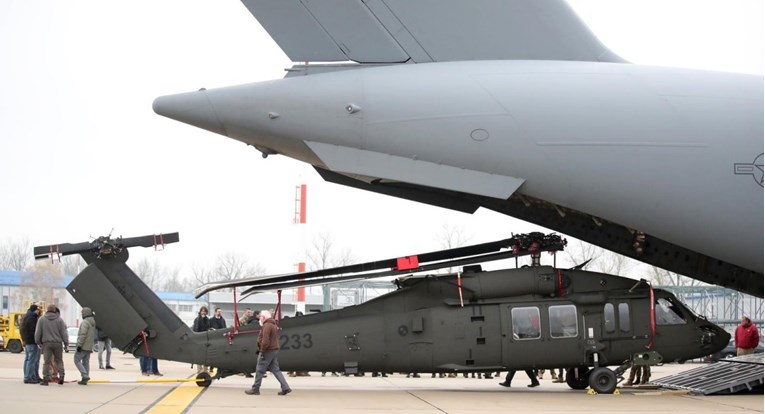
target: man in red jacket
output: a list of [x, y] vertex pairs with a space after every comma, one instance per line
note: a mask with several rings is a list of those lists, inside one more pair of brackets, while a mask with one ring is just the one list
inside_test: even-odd
[[752, 323], [750, 318], [746, 315], [742, 315], [742, 323], [736, 328], [735, 335], [735, 343], [737, 351], [737, 356], [752, 354], [759, 343], [759, 333], [757, 327]]
[[244, 392], [249, 395], [260, 395], [259, 391], [263, 377], [268, 369], [270, 370], [281, 385], [281, 390], [277, 395], [286, 395], [292, 391], [286, 381], [279, 367], [277, 356], [279, 348], [279, 335], [277, 326], [269, 311], [264, 310], [260, 312], [259, 318], [262, 327], [258, 337], [258, 342], [259, 352], [254, 385], [249, 389]]

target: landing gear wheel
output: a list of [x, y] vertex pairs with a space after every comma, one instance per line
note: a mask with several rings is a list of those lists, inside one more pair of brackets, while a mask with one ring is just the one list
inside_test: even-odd
[[212, 379], [208, 372], [204, 372], [199, 374], [196, 377], [196, 384], [200, 387], [208, 387], [212, 384]]
[[567, 370], [566, 375], [566, 382], [569, 387], [576, 390], [583, 390], [587, 388], [588, 384], [588, 379], [590, 372], [588, 368], [584, 367], [577, 368], [571, 368]]
[[590, 388], [600, 394], [610, 394], [615, 391], [617, 383], [616, 375], [612, 370], [604, 367], [600, 367], [592, 371], [589, 376], [589, 380], [588, 380]]
[[20, 341], [16, 340], [10, 340], [8, 344], [8, 350], [12, 353], [20, 353], [23, 349], [23, 348]]

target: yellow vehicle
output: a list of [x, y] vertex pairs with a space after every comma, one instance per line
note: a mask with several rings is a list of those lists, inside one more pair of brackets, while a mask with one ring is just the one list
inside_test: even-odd
[[22, 319], [26, 312], [12, 312], [9, 317], [0, 315], [0, 336], [2, 336], [4, 347], [12, 353], [19, 353], [23, 351], [23, 347], [20, 332], [20, 324]]

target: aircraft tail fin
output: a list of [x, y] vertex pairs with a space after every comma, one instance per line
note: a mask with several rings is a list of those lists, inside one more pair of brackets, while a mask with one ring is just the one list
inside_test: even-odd
[[241, 0], [292, 61], [332, 62], [337, 61], [353, 61], [361, 63], [416, 63], [469, 60], [555, 60], [625, 62], [601, 43], [564, 0], [367, 0], [363, 1], [349, 0], [315, 1], [295, 0]]
[[194, 346], [195, 341], [191, 340], [192, 331], [125, 263], [126, 257], [110, 257], [93, 261], [68, 285], [67, 289], [80, 305], [89, 307], [94, 311], [97, 326], [104, 331], [121, 350], [140, 356], [149, 355], [158, 358], [184, 362], [204, 361], [204, 345]]

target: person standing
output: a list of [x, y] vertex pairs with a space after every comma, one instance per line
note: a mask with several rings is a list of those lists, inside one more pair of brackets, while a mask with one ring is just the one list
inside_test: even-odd
[[25, 349], [24, 370], [24, 384], [36, 384], [41, 382], [39, 374], [40, 349], [35, 340], [35, 331], [38, 320], [41, 313], [41, 310], [37, 304], [32, 304], [25, 315], [20, 329], [21, 339]]
[[[112, 342], [110, 338], [106, 335], [107, 334], [96, 325], [96, 333], [98, 344], [98, 355], [99, 369], [116, 369], [111, 366], [110, 362], [112, 349]], [[106, 353], [106, 360], [105, 358], [106, 365], [104, 366], [102, 357], [105, 351]]]
[[96, 337], [95, 333], [96, 329], [96, 324], [92, 310], [88, 307], [83, 307], [81, 312], [83, 320], [79, 328], [75, 354], [74, 355], [74, 363], [81, 375], [81, 380], [77, 383], [81, 385], [86, 385], [90, 379], [89, 374], [89, 363]]
[[224, 318], [222, 316], [222, 311], [220, 307], [216, 308], [215, 309], [214, 317], [210, 318], [210, 328], [213, 329], [225, 329], [226, 327], [226, 322]]
[[[198, 315], [195, 319], [193, 323], [192, 331], [195, 332], [202, 333], [210, 330], [210, 320], [208, 317], [208, 308], [205, 306], [201, 306]], [[197, 364], [197, 374], [203, 373], [208, 371], [207, 367], [201, 364]]]
[[[536, 387], [540, 385], [540, 384], [533, 370], [527, 369], [525, 372], [531, 381], [531, 384], [528, 385], [528, 387]], [[513, 378], [517, 370], [510, 370], [506, 376], [505, 381], [498, 384], [505, 387], [510, 387]]]
[[755, 349], [758, 345], [760, 339], [758, 329], [752, 322], [748, 315], [742, 315], [741, 324], [736, 329], [734, 339], [737, 352], [737, 356], [753, 354]]
[[265, 310], [259, 313], [261, 328], [258, 338], [258, 343], [259, 351], [254, 385], [249, 389], [244, 392], [249, 395], [259, 395], [263, 377], [268, 369], [271, 371], [276, 379], [280, 383], [281, 389], [277, 394], [283, 396], [288, 394], [292, 391], [285, 379], [279, 367], [277, 356], [279, 348], [279, 340], [278, 328], [269, 311]]
[[44, 363], [43, 368], [43, 379], [39, 385], [48, 386], [49, 382], [55, 380], [51, 375], [52, 368], [50, 363], [55, 362], [58, 378], [57, 383], [63, 386], [65, 373], [63, 359], [63, 350], [68, 351], [68, 337], [66, 325], [56, 312], [56, 305], [49, 305], [43, 317], [39, 318], [35, 332], [35, 341], [42, 350]]

